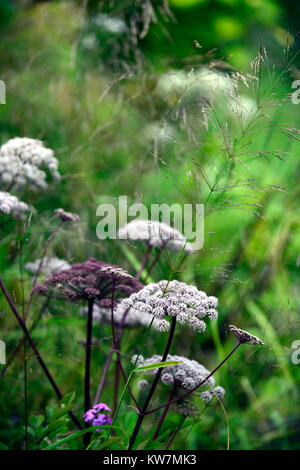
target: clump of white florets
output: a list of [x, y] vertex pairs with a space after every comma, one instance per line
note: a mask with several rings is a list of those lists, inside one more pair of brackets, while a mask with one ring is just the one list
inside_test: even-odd
[[[203, 365], [194, 360], [187, 359], [186, 357], [175, 355], [168, 355], [166, 360], [179, 362], [181, 363], [164, 367], [160, 379], [163, 384], [170, 386], [170, 385], [187, 390], [190, 390], [201, 383], [211, 373]], [[162, 361], [162, 356], [158, 355], [155, 355], [148, 359], [144, 359], [144, 357], [140, 355], [137, 359], [137, 356], [132, 357], [133, 364], [137, 360], [136, 367], [151, 365]], [[211, 387], [215, 386], [215, 381], [214, 377], [209, 377], [202, 386], [207, 385]], [[149, 375], [156, 375], [158, 368], [146, 370], [142, 372]]]
[[0, 214], [2, 213], [7, 215], [12, 214], [17, 217], [22, 213], [28, 210], [28, 205], [23, 202], [19, 200], [16, 196], [14, 196], [7, 192], [4, 192], [0, 191]]
[[138, 382], [138, 386], [139, 390], [143, 390], [148, 388], [150, 384], [149, 383], [147, 380], [143, 379]]
[[156, 321], [152, 326], [161, 331], [168, 331], [170, 324], [167, 318], [168, 316], [175, 317], [178, 323], [188, 325], [199, 332], [203, 332], [207, 328], [203, 318], [207, 317], [212, 320], [216, 319], [218, 315], [216, 308], [218, 304], [218, 298], [211, 296], [207, 296], [205, 292], [199, 290], [195, 287], [176, 280], [170, 281], [163, 280], [157, 283], [153, 283], [146, 286], [138, 292], [125, 299], [121, 303], [121, 307], [126, 308], [131, 307], [140, 312], [141, 315], [147, 313], [154, 316]]
[[[138, 327], [143, 326], [148, 327], [152, 321], [154, 327], [159, 320], [153, 318], [153, 315], [137, 310], [134, 308], [128, 308], [120, 303], [114, 308], [114, 322], [116, 326], [120, 325], [123, 321], [123, 327]], [[93, 311], [93, 320], [97, 322], [107, 324], [111, 324], [111, 307], [100, 307], [95, 303]], [[82, 307], [80, 310], [81, 315], [87, 315], [88, 307]], [[124, 314], [125, 315], [124, 322], [123, 320]]]
[[185, 400], [181, 403], [175, 404], [175, 406], [177, 409], [178, 413], [188, 417], [196, 417], [200, 415], [200, 409], [198, 405], [193, 402], [189, 400]]
[[210, 390], [208, 390], [200, 393], [200, 397], [203, 402], [205, 403], [209, 403], [215, 395], [220, 399], [220, 400], [224, 398], [225, 394], [226, 393], [224, 388], [220, 386], [218, 386]]
[[[220, 386], [215, 386], [215, 380], [213, 376], [206, 378], [210, 375], [210, 371], [206, 369], [203, 365], [194, 360], [191, 360], [185, 357], [176, 355], [168, 355], [166, 360], [179, 362], [180, 363], [164, 367], [161, 375], [160, 380], [164, 385], [175, 387], [175, 389], [192, 390], [203, 382], [203, 384], [198, 388], [209, 387], [209, 389], [202, 392], [198, 395], [204, 403], [209, 403], [215, 395], [222, 400], [225, 394], [225, 389]], [[135, 365], [135, 367], [148, 366], [162, 361], [162, 356], [158, 355], [155, 355], [148, 359], [144, 359], [144, 357], [135, 355], [131, 360]], [[196, 412], [196, 408], [189, 400], [185, 400], [177, 405], [180, 412], [189, 416]], [[141, 373], [155, 376], [158, 370], [156, 367], [155, 369], [143, 370]]]
[[[71, 268], [71, 266], [68, 262], [63, 259], [60, 259], [56, 257], [44, 257], [42, 265], [40, 272], [40, 274], [46, 276], [44, 277], [48, 277], [53, 273], [62, 271], [62, 270]], [[40, 266], [41, 260], [42, 259], [38, 259], [33, 262], [29, 262], [25, 264], [25, 269], [31, 273], [35, 275]]]
[[0, 181], [4, 184], [9, 185], [13, 185], [16, 190], [27, 186], [31, 189], [39, 190], [48, 188], [45, 169], [50, 173], [54, 180], [58, 180], [60, 177], [58, 170], [58, 160], [54, 157], [54, 153], [51, 149], [44, 147], [42, 141], [25, 137], [17, 137], [10, 140], [0, 147]]
[[180, 232], [176, 229], [171, 227], [165, 223], [157, 221], [141, 220], [134, 220], [118, 230], [118, 239], [126, 239], [142, 241], [152, 247], [166, 248], [177, 252], [183, 249], [187, 253], [191, 253], [193, 250], [192, 246]]

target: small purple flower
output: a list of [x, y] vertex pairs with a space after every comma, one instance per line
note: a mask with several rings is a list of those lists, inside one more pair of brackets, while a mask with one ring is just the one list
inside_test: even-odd
[[89, 422], [93, 421], [94, 417], [95, 419], [96, 412], [92, 409], [88, 410], [84, 415], [84, 420], [85, 422]]
[[[111, 412], [111, 409], [104, 403], [99, 403], [95, 405], [89, 410], [84, 414], [84, 421], [89, 423], [94, 426], [105, 425], [107, 424], [110, 425], [112, 424], [112, 419], [108, 414], [104, 414], [103, 412], [107, 412], [107, 413]], [[101, 433], [102, 429], [100, 428], [96, 430]], [[101, 411], [102, 413], [99, 412]]]
[[[92, 424], [95, 426], [102, 425], [106, 425], [106, 424], [110, 425], [112, 424], [112, 420], [110, 416], [104, 414], [100, 414], [97, 416], [98, 417], [94, 419]], [[103, 430], [100, 428], [96, 430], [98, 431], [96, 432], [100, 432]]]
[[99, 403], [95, 405], [94, 405], [93, 409], [97, 411], [97, 412], [104, 411], [111, 411], [111, 409], [104, 403]]

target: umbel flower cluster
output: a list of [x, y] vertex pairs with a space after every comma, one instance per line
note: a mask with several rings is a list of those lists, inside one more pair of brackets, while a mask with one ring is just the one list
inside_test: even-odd
[[[193, 389], [197, 385], [201, 383], [210, 373], [203, 365], [194, 360], [187, 359], [186, 357], [175, 355], [168, 355], [166, 361], [176, 361], [181, 363], [179, 364], [171, 365], [163, 368], [162, 374], [160, 378], [161, 382], [166, 385], [175, 385], [180, 388], [187, 390]], [[146, 360], [141, 354], [138, 358], [135, 354], [131, 360], [134, 364], [137, 358], [137, 367], [151, 365], [162, 361], [162, 355], [154, 355]], [[155, 376], [158, 370], [157, 368], [154, 369], [144, 370], [143, 373]], [[215, 381], [214, 377], [210, 377], [205, 383], [211, 387], [215, 386]]]
[[114, 298], [121, 297], [125, 295], [129, 295], [140, 289], [143, 286], [128, 273], [118, 266], [110, 265], [99, 261], [93, 258], [89, 258], [86, 262], [72, 265], [70, 269], [66, 269], [53, 274], [40, 285], [33, 289], [36, 293], [61, 300], [76, 302], [87, 300], [97, 300], [100, 306], [107, 306], [111, 304], [110, 298], [112, 294], [112, 290], [114, 290]]
[[22, 213], [28, 210], [28, 205], [23, 202], [19, 200], [16, 196], [14, 196], [7, 192], [4, 192], [0, 191], [0, 213], [5, 214], [7, 215], [12, 214], [16, 217], [17, 217]]
[[[167, 355], [167, 361], [176, 361], [181, 363], [165, 367], [164, 368], [160, 380], [163, 384], [185, 390], [191, 390], [202, 382], [210, 375], [210, 371], [206, 369], [203, 365], [194, 360], [191, 360], [185, 357], [176, 355]], [[199, 394], [201, 400], [206, 403], [210, 402], [215, 393], [221, 400], [225, 394], [225, 390], [219, 386], [215, 387], [215, 380], [213, 376], [211, 376], [203, 384], [200, 388], [207, 386], [211, 388]], [[139, 356], [137, 360], [137, 366], [147, 366], [156, 363], [161, 362], [163, 356], [155, 355], [148, 359], [144, 359], [144, 356]], [[143, 371], [143, 373], [150, 375], [156, 375], [158, 368]], [[180, 404], [183, 407], [187, 407], [187, 400]], [[135, 363], [137, 356], [132, 356], [132, 362]]]
[[[108, 425], [112, 424], [112, 418], [107, 414], [112, 411], [111, 410], [105, 403], [99, 403], [95, 405], [84, 414], [84, 421], [88, 423], [90, 423], [91, 426]], [[100, 428], [96, 430], [101, 433], [102, 429]]]
[[146, 286], [141, 290], [121, 302], [121, 307], [126, 308], [131, 307], [140, 312], [141, 315], [147, 313], [155, 316], [156, 321], [152, 326], [161, 331], [168, 331], [170, 324], [167, 318], [168, 316], [175, 317], [179, 323], [188, 325], [192, 328], [199, 332], [203, 332], [207, 328], [203, 318], [207, 317], [212, 320], [217, 319], [218, 314], [216, 310], [218, 303], [218, 299], [212, 296], [207, 296], [205, 292], [198, 290], [195, 286], [191, 286], [177, 280], [169, 281], [163, 280], [157, 283], [153, 283]]
[[[43, 260], [42, 266], [40, 274], [47, 277], [54, 273], [59, 272], [66, 269], [70, 269], [71, 265], [67, 261], [63, 259], [59, 259], [58, 257], [45, 257]], [[42, 259], [38, 259], [33, 262], [29, 262], [25, 264], [25, 269], [32, 274], [36, 274], [39, 268]]]
[[46, 174], [45, 170], [50, 173], [54, 180], [58, 180], [60, 177], [58, 170], [58, 160], [54, 157], [54, 153], [51, 149], [44, 147], [42, 141], [25, 137], [23, 138], [17, 137], [10, 140], [0, 147], [0, 181], [4, 184], [8, 185], [13, 184], [14, 188], [20, 189], [27, 185], [30, 189], [41, 190], [47, 189]]
[[[199, 406], [191, 400], [185, 399], [174, 405], [179, 413], [184, 415], [188, 417], [197, 417], [197, 415], [201, 414]], [[199, 396], [199, 397], [203, 403], [208, 404], [211, 402], [214, 396], [218, 397], [219, 401], [223, 399], [226, 393], [224, 388], [220, 386], [216, 386], [211, 390], [206, 390], [198, 394], [197, 391], [190, 395]]]
[[133, 220], [133, 221], [119, 229], [118, 234], [118, 239], [126, 239], [142, 241], [152, 247], [166, 248], [177, 252], [183, 249], [187, 254], [193, 251], [191, 244], [186, 239], [179, 231], [162, 222], [157, 221], [139, 220]]
[[[147, 313], [143, 313], [133, 308], [126, 308], [119, 303], [114, 307], [114, 322], [117, 327], [121, 322], [123, 327], [139, 327], [143, 326], [148, 327], [153, 319], [153, 325], [160, 320], [157, 320], [151, 315]], [[93, 320], [100, 323], [107, 324], [111, 324], [111, 307], [100, 307], [95, 303], [93, 311]], [[88, 310], [87, 307], [83, 307], [79, 310], [82, 315], [86, 315]], [[125, 315], [124, 322], [123, 319], [124, 313]]]

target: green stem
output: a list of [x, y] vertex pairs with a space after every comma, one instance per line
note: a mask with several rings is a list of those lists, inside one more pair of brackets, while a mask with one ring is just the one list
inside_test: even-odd
[[[157, 372], [142, 409], [139, 413], [136, 425], [130, 439], [128, 450], [131, 450], [134, 444], [136, 438], [138, 434], [143, 421], [146, 414], [147, 410], [156, 388], [163, 371], [161, 367]], [[176, 324], [176, 317], [172, 317], [171, 326], [169, 335], [166, 347], [164, 352], [163, 357], [161, 362], [165, 362], [169, 353], [172, 342], [174, 335]]]

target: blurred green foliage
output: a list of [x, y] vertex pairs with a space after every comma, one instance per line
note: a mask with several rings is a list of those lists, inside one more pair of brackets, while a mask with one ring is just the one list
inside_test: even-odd
[[[258, 155], [234, 168], [234, 182], [248, 181], [248, 185], [212, 195], [201, 177], [203, 170], [212, 183], [224, 157], [215, 129], [202, 123], [201, 102], [193, 94], [183, 98], [175, 92], [161, 93], [160, 82], [167, 73], [205, 66], [230, 73], [233, 68], [250, 73], [250, 63], [256, 55], [261, 41], [267, 48], [272, 71], [273, 64], [282, 67], [282, 49], [296, 33], [295, 16], [300, 7], [297, 3], [268, 0], [170, 0], [170, 12], [161, 1], [153, 17], [142, 9], [143, 2], [107, 2], [100, 11], [97, 0], [89, 1], [84, 9], [81, 1], [25, 2], [1, 0], [0, 78], [7, 84], [7, 105], [0, 105], [0, 128], [1, 144], [16, 136], [39, 138], [56, 151], [63, 179], [44, 193], [23, 192], [22, 199], [35, 208], [30, 225], [5, 220], [1, 228], [0, 259], [1, 275], [22, 312], [31, 284], [30, 275], [19, 268], [40, 256], [43, 245], [55, 227], [54, 209], [60, 207], [80, 213], [81, 223], [60, 232], [51, 246], [50, 254], [72, 261], [83, 261], [90, 255], [113, 264], [118, 264], [135, 274], [134, 264], [121, 243], [113, 240], [99, 241], [96, 236], [96, 206], [105, 201], [114, 202], [119, 195], [127, 194], [130, 202], [141, 200], [145, 203], [202, 203], [209, 197], [205, 222], [205, 246], [199, 253], [186, 258], [177, 277], [219, 297], [219, 320], [202, 335], [178, 327], [172, 352], [194, 358], [211, 369], [231, 350], [235, 340], [226, 335], [224, 325], [233, 323], [262, 337], [267, 345], [261, 349], [242, 348], [217, 375], [217, 381], [227, 389], [224, 404], [229, 421], [230, 449], [297, 449], [300, 443], [299, 385], [300, 367], [291, 362], [292, 343], [299, 338], [299, 257], [300, 249], [299, 222], [299, 144], [295, 138], [287, 138], [282, 131], [284, 123], [299, 123], [299, 108], [287, 100], [267, 110], [273, 125], [253, 136], [252, 149], [262, 152], [281, 150], [288, 153], [284, 161], [269, 154], [269, 160]], [[32, 334], [64, 393], [76, 391], [75, 411], [79, 417], [83, 413], [82, 385], [84, 370], [84, 321], [74, 306], [52, 301]], [[22, 349], [8, 368], [0, 383], [0, 441], [10, 448], [24, 448], [24, 378]], [[172, 448], [205, 449], [224, 449], [227, 445], [228, 432], [226, 417], [221, 407], [215, 404], [207, 409], [197, 424], [188, 418]], [[44, 415], [45, 408], [56, 400], [32, 354], [28, 349], [28, 406], [30, 415]], [[93, 332], [97, 342], [93, 352], [92, 387], [96, 390], [111, 342], [110, 327], [96, 324]], [[8, 356], [15, 349], [21, 334], [2, 296], [0, 306], [1, 339], [6, 342]], [[239, 127], [225, 97], [218, 96], [216, 105], [226, 122], [232, 137], [238, 139]], [[126, 330], [123, 341], [125, 363], [137, 351], [144, 331]], [[177, 255], [165, 252], [151, 276], [155, 281], [168, 277]], [[147, 342], [145, 355], [161, 354], [167, 335], [153, 332]], [[287, 80], [281, 80], [277, 90], [278, 100], [291, 92], [291, 81], [300, 77], [296, 61]], [[125, 406], [119, 424], [129, 433], [135, 423], [135, 412]], [[99, 23], [99, 14], [120, 18], [125, 25], [114, 31]], [[143, 257], [144, 246], [125, 245], [138, 261]], [[111, 373], [102, 399], [111, 404], [113, 377]], [[29, 321], [29, 326], [44, 302], [35, 297]], [[145, 37], [137, 38], [129, 23], [138, 12], [137, 25]], [[181, 417], [171, 412], [164, 425], [176, 427]], [[165, 124], [171, 135], [166, 139], [156, 137]], [[271, 89], [266, 66], [261, 87]], [[243, 96], [253, 99], [251, 89], [242, 86]], [[73, 441], [67, 448], [77, 448]], [[146, 425], [151, 428], [151, 416]], [[162, 386], [159, 393], [166, 395]]]

